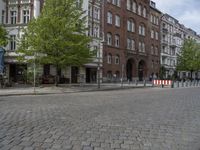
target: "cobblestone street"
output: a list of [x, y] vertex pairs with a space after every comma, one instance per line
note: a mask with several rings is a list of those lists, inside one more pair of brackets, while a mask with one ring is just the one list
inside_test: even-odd
[[75, 93], [35, 96], [26, 96], [0, 97], [0, 150], [41, 150], [45, 149], [60, 150], [200, 150], [200, 99], [199, 88], [170, 89], [148, 88], [146, 89], [135, 89], [98, 92], [91, 92]]

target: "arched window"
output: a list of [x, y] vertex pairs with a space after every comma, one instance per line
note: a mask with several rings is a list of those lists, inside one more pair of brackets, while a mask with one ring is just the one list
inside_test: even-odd
[[131, 10], [131, 0], [127, 0], [127, 9], [130, 10]]
[[145, 28], [144, 24], [140, 24], [142, 25], [139, 25], [139, 35], [141, 35], [145, 36]]
[[112, 34], [111, 33], [107, 33], [107, 43], [108, 45], [112, 45]]
[[135, 50], [135, 41], [133, 39], [127, 38], [127, 49], [130, 50]]
[[115, 35], [115, 46], [118, 47], [120, 46], [120, 36], [119, 35]]
[[127, 21], [127, 30], [131, 32], [135, 32], [135, 24], [133, 20], [131, 19]]
[[132, 10], [135, 14], [137, 11], [137, 5], [135, 1], [133, 1], [132, 4]]
[[113, 13], [109, 12], [107, 14], [107, 22], [108, 24], [112, 24], [112, 14]]
[[115, 25], [118, 27], [120, 27], [120, 17], [121, 16], [117, 15], [115, 17]]
[[116, 55], [115, 58], [115, 64], [120, 64], [120, 59], [119, 55]]
[[143, 17], [146, 18], [147, 16], [147, 11], [145, 7], [143, 9]]
[[112, 55], [109, 53], [107, 56], [107, 62], [108, 64], [112, 64]]
[[142, 7], [139, 3], [138, 8], [138, 15], [140, 15], [141, 17], [142, 13]]

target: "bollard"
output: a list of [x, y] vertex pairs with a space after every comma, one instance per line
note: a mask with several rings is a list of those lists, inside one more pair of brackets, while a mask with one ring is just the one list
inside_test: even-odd
[[164, 84], [161, 84], [161, 87], [164, 88]]
[[146, 87], [146, 80], [144, 80], [144, 87]]
[[136, 87], [138, 85], [138, 81], [136, 80], [135, 79]]
[[182, 79], [181, 83], [182, 87], [184, 87], [184, 83]]
[[179, 81], [177, 81], [177, 86], [179, 89]]
[[174, 81], [172, 81], [171, 88], [174, 88]]

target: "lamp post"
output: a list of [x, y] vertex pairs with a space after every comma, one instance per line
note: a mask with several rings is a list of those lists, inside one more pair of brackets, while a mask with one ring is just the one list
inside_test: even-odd
[[36, 93], [36, 54], [34, 52], [34, 93]]
[[101, 43], [102, 43], [100, 38], [99, 42], [98, 55], [98, 60], [97, 73], [97, 85], [99, 90], [100, 88], [100, 63], [101, 63], [100, 61], [101, 57], [100, 56], [101, 52], [100, 54], [101, 48]]

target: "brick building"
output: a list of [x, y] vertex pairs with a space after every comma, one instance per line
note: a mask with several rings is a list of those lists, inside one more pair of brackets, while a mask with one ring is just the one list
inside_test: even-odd
[[[115, 78], [118, 80], [122, 77], [131, 81], [135, 79], [139, 79], [141, 81], [145, 79], [148, 79], [151, 74], [154, 73], [158, 75], [159, 70], [160, 42], [159, 28], [160, 22], [160, 12], [154, 7], [150, 7], [150, 0], [124, 0], [126, 1], [114, 0], [116, 1], [106, 0], [104, 6], [104, 16], [105, 20], [103, 26], [104, 31], [105, 41], [103, 49], [103, 76], [104, 81], [114, 80], [112, 79]], [[151, 46], [153, 43], [155, 44], [156, 52], [151, 53]], [[154, 14], [156, 22], [151, 22], [151, 15], [149, 14]], [[151, 37], [151, 30], [155, 30], [155, 39]], [[153, 60], [153, 65], [151, 64]]]

